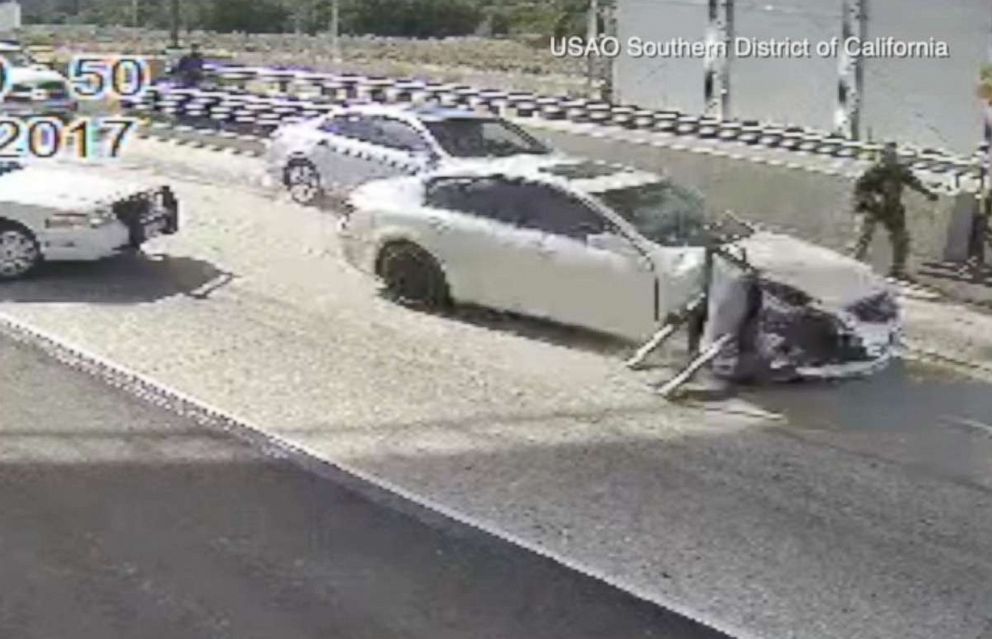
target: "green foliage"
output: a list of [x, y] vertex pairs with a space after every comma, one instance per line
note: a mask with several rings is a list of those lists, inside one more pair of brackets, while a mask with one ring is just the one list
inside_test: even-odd
[[346, 4], [343, 15], [343, 30], [350, 33], [419, 38], [456, 36], [471, 34], [477, 29], [484, 17], [481, 7], [470, 0], [361, 0]]
[[[340, 0], [340, 25], [343, 33], [420, 38], [456, 36], [472, 34], [487, 20], [493, 34], [500, 35], [560, 36], [584, 33], [588, 0], [452, 0]], [[189, 29], [256, 32], [301, 31], [311, 34], [327, 30], [330, 26], [332, 0], [180, 0], [183, 27]], [[132, 0], [22, 0], [26, 22], [32, 23], [130, 25], [134, 22]], [[167, 28], [171, 21], [170, 0], [138, 0], [138, 24], [145, 27]]]
[[213, 0], [211, 9], [207, 15], [205, 27], [210, 30], [222, 32], [240, 31], [254, 33], [276, 33], [288, 30], [290, 13], [289, 9], [274, 0]]

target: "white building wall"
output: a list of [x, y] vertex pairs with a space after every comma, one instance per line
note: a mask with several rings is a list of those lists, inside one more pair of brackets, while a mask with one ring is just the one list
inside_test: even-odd
[[7, 1], [5, 2], [0, 2], [0, 32], [12, 30], [21, 28], [22, 24], [22, 15], [20, 3], [15, 1]]
[[[992, 2], [988, 0], [870, 0], [870, 37], [892, 36], [904, 40], [924, 40], [934, 37], [951, 43], [950, 59], [874, 59], [866, 61], [866, 91], [862, 122], [863, 137], [870, 132], [875, 139], [889, 138], [966, 153], [971, 153], [982, 139], [982, 107], [975, 93], [980, 66], [987, 60], [992, 29]], [[832, 129], [837, 97], [838, 60], [813, 56], [809, 59], [734, 60], [732, 80], [732, 108], [734, 117], [799, 124], [826, 130]], [[697, 114], [703, 111], [703, 59], [633, 59], [624, 54], [614, 62], [615, 94], [620, 101], [651, 107], [669, 106]], [[841, 34], [841, 0], [737, 0], [737, 35], [743, 37], [824, 40]], [[648, 40], [666, 40], [680, 36], [692, 40], [704, 39], [707, 22], [707, 0], [618, 0], [617, 18], [618, 34], [623, 41], [635, 35]]]

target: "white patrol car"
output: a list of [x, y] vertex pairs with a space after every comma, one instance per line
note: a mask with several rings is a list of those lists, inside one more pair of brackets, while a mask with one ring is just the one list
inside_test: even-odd
[[[341, 224], [343, 252], [350, 263], [382, 280], [391, 297], [423, 304], [469, 303], [579, 326], [641, 342], [653, 335], [668, 316], [678, 313], [705, 290], [712, 293], [708, 328], [720, 327], [721, 335], [751, 327], [751, 348], [760, 353], [763, 362], [785, 376], [824, 377], [871, 372], [888, 362], [898, 342], [900, 320], [897, 304], [885, 281], [863, 264], [836, 253], [784, 235], [761, 231], [726, 214], [714, 215], [698, 193], [658, 175], [600, 163], [547, 157], [490, 162], [468, 162], [422, 175], [373, 182], [356, 189], [349, 198], [350, 210]], [[720, 260], [721, 268], [708, 267], [707, 247], [718, 247], [723, 255], [740, 255], [762, 275], [755, 282]]]
[[293, 199], [301, 204], [312, 204], [326, 191], [346, 191], [369, 180], [422, 172], [450, 159], [479, 158], [502, 158], [520, 155], [544, 155], [552, 153], [546, 146], [522, 129], [500, 118], [471, 111], [445, 108], [368, 104], [344, 107], [325, 116], [278, 129], [269, 144], [267, 155], [268, 172], [274, 181], [287, 187]]
[[6, 64], [8, 91], [0, 104], [0, 112], [10, 117], [27, 117], [50, 116], [57, 117], [67, 121], [74, 118], [78, 110], [78, 101], [73, 97], [68, 81], [63, 75], [52, 69], [35, 61], [19, 44], [8, 42], [0, 42], [0, 56]]
[[92, 170], [81, 170], [43, 165], [26, 166], [16, 163], [0, 163], [0, 282], [26, 276], [43, 261], [89, 261], [108, 257], [140, 247], [147, 240], [158, 235], [175, 233], [178, 228], [178, 203], [170, 187], [124, 183], [95, 175]]

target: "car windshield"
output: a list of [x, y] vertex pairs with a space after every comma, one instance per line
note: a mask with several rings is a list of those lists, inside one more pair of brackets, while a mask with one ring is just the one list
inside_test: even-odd
[[14, 161], [0, 161], [0, 177], [24, 169], [24, 165], [18, 162]]
[[752, 234], [750, 227], [726, 214], [714, 214], [708, 208], [702, 195], [691, 189], [666, 181], [607, 191], [599, 194], [601, 200], [635, 227], [645, 238], [662, 246], [703, 246], [714, 243], [724, 243]]
[[29, 55], [26, 52], [18, 50], [11, 50], [7, 51], [0, 51], [0, 55], [6, 62], [9, 66], [16, 67], [24, 67], [36, 64], [35, 60]]
[[451, 156], [464, 158], [475, 157], [504, 157], [521, 154], [545, 154], [549, 152], [548, 148], [536, 139], [518, 127], [504, 121], [472, 118], [448, 119], [435, 122], [427, 122], [426, 126], [442, 148]]

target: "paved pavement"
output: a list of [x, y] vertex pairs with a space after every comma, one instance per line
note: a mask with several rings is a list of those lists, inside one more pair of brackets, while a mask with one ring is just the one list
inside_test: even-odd
[[600, 638], [719, 639], [719, 634], [485, 534], [406, 505], [392, 503], [380, 493], [366, 494], [260, 453], [239, 440], [154, 407], [59, 364], [34, 349], [0, 338], [0, 605], [0, 636], [19, 639], [230, 638], [314, 637], [551, 639]]
[[[132, 174], [171, 174], [188, 216], [182, 234], [149, 245], [149, 255], [99, 264], [50, 267], [40, 278], [2, 288], [0, 312], [235, 415], [265, 431], [432, 506], [741, 637], [797, 638], [976, 639], [992, 622], [992, 444], [988, 387], [910, 366], [869, 384], [846, 384], [809, 401], [822, 403], [814, 419], [795, 418], [797, 407], [763, 392], [700, 408], [668, 405], [645, 391], [646, 384], [664, 371], [633, 376], [619, 367], [616, 344], [540, 324], [473, 312], [443, 318], [410, 312], [380, 299], [369, 282], [340, 263], [332, 216], [290, 204], [267, 193], [216, 183], [244, 159], [148, 146], [153, 152]], [[982, 336], [981, 319], [921, 302], [913, 310], [915, 332], [956, 330], [962, 342]], [[905, 424], [881, 419], [893, 403], [932, 388], [928, 411], [904, 409]], [[952, 442], [937, 461], [926, 455], [935, 442]], [[163, 164], [171, 151], [182, 161], [183, 174]], [[867, 410], [845, 413], [836, 407], [857, 402]], [[784, 412], [787, 419], [775, 421], [761, 408]], [[949, 463], [961, 450], [970, 453], [961, 463]]]

